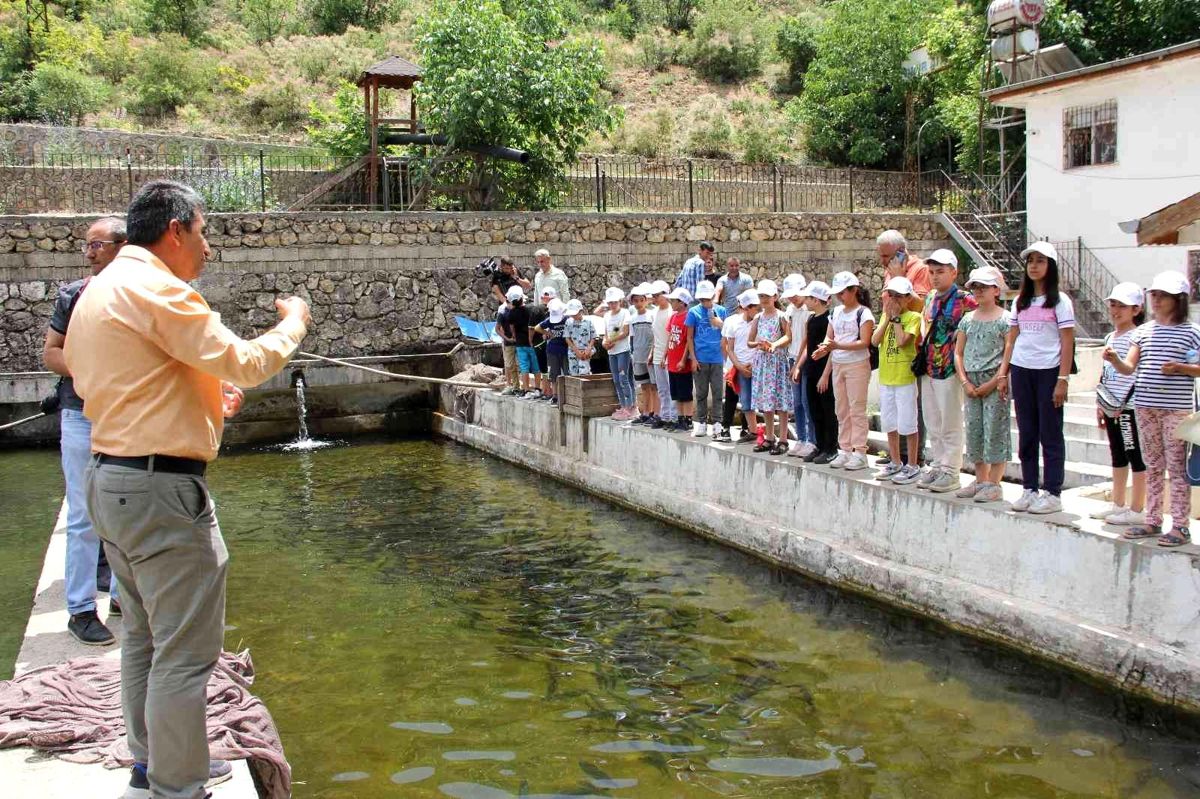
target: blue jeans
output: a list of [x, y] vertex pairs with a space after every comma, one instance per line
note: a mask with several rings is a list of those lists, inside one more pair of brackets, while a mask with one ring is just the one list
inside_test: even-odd
[[[793, 412], [796, 431], [796, 440], [802, 443], [814, 443], [814, 432], [808, 404], [807, 387], [807, 377], [808, 365], [807, 361], [801, 371], [800, 382], [792, 384], [793, 392]], [[794, 361], [789, 367], [789, 380], [791, 367], [794, 366]]]
[[738, 407], [745, 413], [752, 412], [752, 376], [743, 375], [739, 372], [737, 376], [739, 385]]
[[[85, 472], [91, 456], [91, 424], [82, 412], [65, 408], [60, 411], [60, 444], [62, 468], [66, 485], [67, 513], [66, 594], [68, 610], [72, 615], [96, 609], [97, 581], [97, 566], [101, 542], [93, 529], [86, 506]], [[110, 599], [118, 599], [118, 587], [114, 573], [111, 583]]]
[[627, 351], [622, 353], [609, 353], [609, 364], [615, 386], [619, 405], [623, 408], [629, 408], [635, 406], [635, 398], [631, 352]]

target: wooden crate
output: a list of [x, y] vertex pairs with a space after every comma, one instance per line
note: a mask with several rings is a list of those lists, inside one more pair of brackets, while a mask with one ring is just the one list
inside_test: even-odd
[[611, 375], [605, 373], [599, 375], [565, 376], [559, 378], [559, 395], [562, 403], [560, 407], [564, 413], [586, 417], [609, 416], [619, 407]]

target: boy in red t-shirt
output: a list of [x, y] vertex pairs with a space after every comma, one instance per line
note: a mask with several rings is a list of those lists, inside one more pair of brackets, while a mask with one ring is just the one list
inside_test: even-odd
[[678, 417], [674, 425], [664, 429], [686, 432], [691, 431], [694, 402], [692, 373], [695, 368], [695, 364], [688, 354], [686, 316], [692, 297], [686, 289], [676, 288], [668, 297], [671, 303], [672, 315], [667, 325], [668, 343], [665, 361], [667, 367], [671, 398], [676, 404]]

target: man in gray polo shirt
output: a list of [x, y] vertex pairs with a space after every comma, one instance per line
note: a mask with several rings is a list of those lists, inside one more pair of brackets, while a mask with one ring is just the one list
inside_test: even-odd
[[751, 276], [740, 272], [740, 260], [735, 257], [730, 257], [726, 264], [726, 274], [719, 278], [716, 284], [716, 301], [724, 306], [729, 314], [733, 314], [739, 310], [738, 298], [742, 293], [755, 287], [754, 281]]

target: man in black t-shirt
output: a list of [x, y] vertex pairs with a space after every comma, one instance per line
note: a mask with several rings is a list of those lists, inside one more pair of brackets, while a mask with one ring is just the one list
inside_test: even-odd
[[517, 270], [512, 259], [506, 256], [500, 259], [498, 270], [491, 275], [491, 290], [501, 306], [506, 304], [506, 295], [509, 289], [515, 285], [520, 286], [525, 291], [529, 291], [532, 286], [531, 281], [523, 278]]
[[[62, 376], [57, 390], [60, 407], [61, 457], [67, 496], [66, 598], [70, 617], [67, 631], [83, 644], [103, 645], [112, 644], [115, 638], [99, 618], [96, 610], [97, 582], [102, 545], [93, 528], [86, 508], [85, 471], [91, 456], [91, 424], [83, 414], [83, 401], [75, 392], [63, 352], [71, 314], [90, 277], [63, 286], [57, 296], [44, 347], [43, 360], [46, 368]], [[100, 273], [116, 256], [126, 238], [124, 221], [114, 218], [97, 220], [87, 231], [83, 252], [94, 276]], [[109, 616], [121, 616], [116, 579], [110, 575], [109, 596]]]

